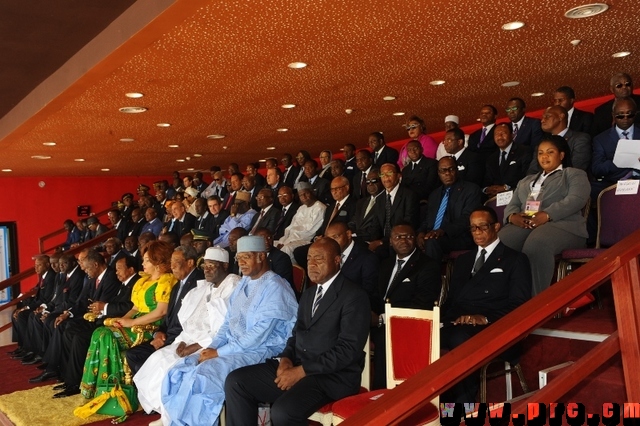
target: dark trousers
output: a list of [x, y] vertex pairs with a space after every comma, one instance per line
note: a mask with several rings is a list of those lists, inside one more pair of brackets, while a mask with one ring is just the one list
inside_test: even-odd
[[126, 351], [126, 356], [127, 362], [134, 376], [137, 373], [147, 359], [155, 352], [155, 348], [149, 342], [145, 342], [137, 346], [132, 347]]
[[12, 340], [17, 343], [19, 347], [23, 347], [25, 343], [26, 338], [28, 329], [28, 321], [30, 316], [33, 316], [33, 310], [28, 309], [19, 313], [15, 319], [12, 315]]
[[373, 377], [371, 389], [373, 390], [380, 389], [387, 389], [386, 376], [386, 345], [385, 326], [371, 328], [370, 333], [371, 342], [373, 343], [374, 347], [373, 372]]
[[[440, 397], [442, 402], [471, 403], [476, 401], [479, 388], [479, 369], [470, 374], [465, 378]], [[454, 349], [474, 336], [486, 328], [486, 326], [458, 325], [453, 325], [449, 322], [445, 321], [444, 326], [441, 330], [441, 348], [450, 350]]]
[[283, 426], [308, 425], [307, 418], [322, 406], [332, 401], [321, 389], [319, 382], [323, 380], [323, 375], [306, 376], [287, 391], [280, 390], [274, 382], [279, 362], [271, 359], [262, 364], [244, 367], [236, 370], [229, 374], [225, 383], [225, 390], [227, 413], [226, 424], [230, 426], [244, 426], [256, 423], [258, 412], [258, 402], [272, 403], [271, 412], [271, 418], [273, 426]]
[[23, 347], [27, 350], [35, 353], [39, 355], [43, 355], [42, 345], [43, 347], [43, 339], [44, 329], [43, 331], [44, 324], [41, 315], [29, 315], [27, 323], [27, 331], [23, 343]]
[[92, 333], [98, 327], [95, 323], [87, 321], [81, 318], [74, 318], [74, 321], [68, 325], [63, 334], [63, 347], [68, 356], [63, 375], [64, 381], [68, 386], [79, 386], [81, 381], [83, 369], [91, 339]]
[[63, 340], [64, 331], [69, 323], [73, 322], [73, 319], [67, 319], [52, 329], [52, 333], [49, 342], [49, 344], [43, 358], [43, 362], [48, 363], [46, 372], [52, 372], [63, 373], [63, 368], [66, 364], [68, 356], [64, 349]]

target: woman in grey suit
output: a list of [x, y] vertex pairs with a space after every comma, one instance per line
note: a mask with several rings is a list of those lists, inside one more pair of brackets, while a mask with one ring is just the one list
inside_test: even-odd
[[527, 255], [531, 265], [533, 286], [532, 295], [539, 293], [551, 284], [555, 262], [554, 256], [569, 248], [580, 248], [585, 246], [587, 236], [586, 221], [581, 211], [589, 200], [590, 186], [586, 173], [582, 170], [570, 167], [570, 154], [568, 145], [564, 138], [557, 136], [545, 136], [538, 147], [537, 156], [542, 172], [524, 177], [518, 184], [504, 214], [506, 224], [499, 232], [499, 239], [510, 248], [521, 251]]

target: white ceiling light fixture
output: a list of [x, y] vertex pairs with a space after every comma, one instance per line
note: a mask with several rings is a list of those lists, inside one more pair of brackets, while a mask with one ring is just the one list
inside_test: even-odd
[[506, 87], [513, 87], [518, 85], [521, 83], [518, 81], [509, 81], [501, 84], [503, 85], [501, 86]]
[[438, 86], [443, 85], [446, 83], [444, 80], [434, 80], [429, 83], [429, 84], [434, 86]]
[[266, 161], [266, 159], [260, 159], [259, 162], [261, 163], [265, 163]]
[[139, 92], [130, 92], [125, 94], [125, 95], [127, 98], [136, 99], [141, 98], [145, 95]]
[[353, 111], [353, 109], [346, 109], [345, 112], [347, 114], [351, 114]]
[[592, 4], [587, 4], [575, 7], [565, 12], [564, 16], [571, 19], [575, 19], [586, 18], [594, 16], [602, 13], [608, 10], [609, 6], [604, 3], [594, 3]]
[[2, 172], [12, 172], [12, 169], [8, 168], [4, 168], [6, 169], [2, 169]]
[[179, 145], [175, 144], [171, 144], [167, 146], [170, 148], [179, 148]]
[[198, 158], [202, 157], [202, 154], [196, 153], [192, 155], [194, 156], [192, 157]]
[[574, 46], [574, 47], [580, 45], [582, 41], [579, 39], [575, 39], [571, 41], [570, 44]]
[[281, 107], [285, 109], [291, 109], [296, 107], [296, 104], [283, 104]]
[[631, 52], [627, 51], [620, 51], [622, 52], [617, 52], [613, 54], [612, 53], [612, 57], [616, 58], [620, 58], [625, 57], [631, 55]]
[[125, 107], [119, 108], [119, 111], [123, 113], [130, 114], [145, 113], [148, 109], [145, 107], [131, 106], [129, 107]]
[[545, 93], [543, 92], [536, 92], [531, 94], [532, 97], [539, 97], [544, 96]]
[[77, 158], [73, 160], [76, 162], [83, 162], [86, 160], [82, 158]]
[[175, 161], [180, 162], [185, 162], [185, 160], [183, 159], [178, 159]]
[[275, 146], [271, 146], [266, 148], [268, 150], [275, 150], [276, 148]]
[[307, 64], [303, 62], [293, 62], [288, 64], [288, 67], [292, 69], [301, 69], [307, 67]]
[[383, 99], [385, 101], [392, 101], [396, 99], [396, 97], [394, 96], [384, 96]]
[[222, 147], [224, 150], [228, 149], [228, 146], [224, 146]]
[[46, 146], [55, 146], [57, 145], [56, 142], [43, 142], [43, 145]]
[[172, 125], [169, 123], [157, 123], [156, 125], [157, 127], [166, 128], [170, 127]]
[[51, 156], [45, 155], [34, 155], [30, 157], [33, 159], [42, 160], [46, 160], [51, 159]]
[[192, 167], [187, 168], [188, 171], [192, 171], [196, 170]]
[[401, 116], [405, 115], [405, 112], [394, 112], [393, 115], [396, 116]]
[[136, 140], [132, 138], [121, 138], [120, 141], [123, 142], [133, 142]]
[[217, 139], [221, 139], [225, 138], [225, 135], [221, 134], [211, 134], [207, 136], [208, 139], [217, 140]]
[[286, 132], [290, 129], [286, 128], [278, 128], [277, 131], [280, 132]]
[[525, 23], [520, 21], [513, 21], [502, 25], [502, 29], [507, 31], [511, 31], [519, 29], [525, 26]]
[[102, 168], [101, 171], [104, 172], [108, 172], [111, 170], [108, 168]]

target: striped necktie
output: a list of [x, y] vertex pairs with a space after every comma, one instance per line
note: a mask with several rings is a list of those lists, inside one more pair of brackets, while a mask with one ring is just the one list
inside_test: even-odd
[[323, 297], [323, 290], [322, 285], [318, 284], [317, 286], [318, 288], [316, 293], [311, 315], [313, 317]]
[[450, 191], [451, 187], [447, 188], [444, 195], [442, 199], [437, 213], [436, 218], [433, 229], [434, 230], [440, 229], [447, 207], [449, 196]]

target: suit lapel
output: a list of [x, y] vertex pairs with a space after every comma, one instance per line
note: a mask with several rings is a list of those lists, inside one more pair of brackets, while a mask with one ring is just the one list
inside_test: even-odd
[[[413, 272], [418, 265], [418, 261], [420, 254], [417, 248], [414, 253], [403, 266], [401, 270], [399, 275], [392, 281], [388, 288], [388, 291], [386, 291], [386, 296], [385, 298], [392, 294], [392, 293], [403, 280], [413, 273]], [[391, 280], [394, 277], [390, 277]], [[391, 272], [393, 273], [393, 268]]]
[[[334, 280], [327, 291], [323, 295], [323, 297], [315, 313], [310, 320], [310, 326], [314, 324], [318, 320], [337, 298], [338, 292], [342, 286], [344, 278], [339, 274]], [[311, 299], [311, 305], [308, 311], [310, 316], [311, 315], [313, 304], [315, 300], [315, 295]]]
[[[499, 243], [485, 262], [481, 269], [473, 276], [472, 276], [463, 287], [463, 289], [469, 286], [473, 287], [480, 281], [486, 278], [490, 274], [492, 270], [498, 266], [501, 261], [503, 254], [504, 250], [504, 246], [500, 243]], [[470, 277], [471, 275], [471, 271], [475, 262], [475, 255], [477, 255], [477, 248], [473, 251], [474, 255], [471, 259], [471, 264], [468, 272]]]

